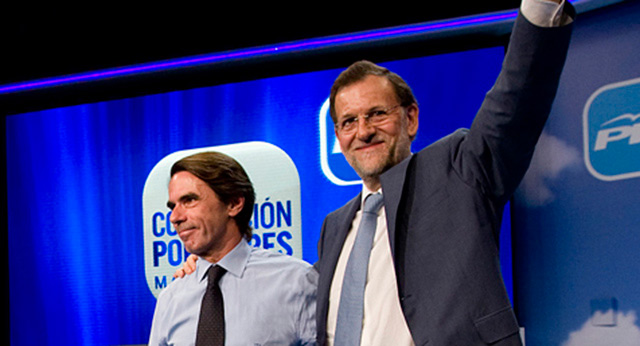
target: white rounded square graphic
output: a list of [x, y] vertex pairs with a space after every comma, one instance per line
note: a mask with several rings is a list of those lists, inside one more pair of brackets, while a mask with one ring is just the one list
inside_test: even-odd
[[604, 181], [612, 181], [640, 177], [640, 160], [637, 159], [640, 154], [640, 77], [629, 80], [605, 85], [592, 94], [586, 103], [583, 113], [584, 158], [586, 167], [593, 176]]
[[247, 142], [237, 144], [193, 149], [180, 151], [167, 155], [156, 164], [149, 174], [145, 183], [142, 199], [143, 205], [145, 274], [149, 289], [157, 297], [160, 291], [171, 282], [173, 273], [181, 267], [187, 255], [179, 238], [169, 220], [170, 210], [166, 205], [168, 197], [168, 187], [171, 166], [181, 158], [201, 152], [210, 151], [222, 152], [232, 157], [242, 165], [253, 184], [256, 196], [251, 223], [253, 230], [251, 245], [282, 252], [302, 259], [300, 180], [296, 166], [288, 155], [281, 148], [265, 142]]

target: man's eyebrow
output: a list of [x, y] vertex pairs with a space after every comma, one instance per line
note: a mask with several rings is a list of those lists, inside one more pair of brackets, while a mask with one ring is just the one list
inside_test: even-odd
[[383, 105], [375, 105], [371, 107], [370, 107], [367, 112], [370, 112], [378, 110], [383, 110], [387, 108]]
[[[380, 110], [386, 108], [382, 105], [380, 105], [376, 104], [376, 105], [369, 107], [364, 113], [369, 113], [373, 111]], [[342, 117], [343, 118], [352, 117], [356, 117], [360, 114], [362, 114], [362, 113], [356, 114], [355, 114], [352, 112], [347, 112], [347, 113], [340, 115], [338, 115], [338, 118]]]
[[197, 193], [191, 192], [189, 193], [187, 193], [179, 198], [179, 201], [184, 202], [188, 200], [196, 200], [200, 199], [199, 195]]
[[[188, 201], [191, 200], [199, 200], [200, 196], [196, 193], [190, 192], [192, 193], [187, 193], [184, 195], [178, 198], [178, 201], [183, 203]], [[174, 202], [168, 201], [167, 203], [167, 207], [172, 210], [175, 207], [176, 203]]]

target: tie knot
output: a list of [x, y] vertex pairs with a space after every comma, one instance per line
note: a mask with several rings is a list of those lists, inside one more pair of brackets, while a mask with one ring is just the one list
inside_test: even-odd
[[218, 265], [212, 265], [208, 270], [208, 281], [209, 285], [213, 284], [217, 285], [220, 279], [226, 272], [226, 270]]
[[381, 207], [383, 203], [383, 197], [380, 193], [376, 193], [374, 194], [370, 194], [366, 199], [365, 198], [363, 211], [366, 213], [377, 213], [378, 211]]

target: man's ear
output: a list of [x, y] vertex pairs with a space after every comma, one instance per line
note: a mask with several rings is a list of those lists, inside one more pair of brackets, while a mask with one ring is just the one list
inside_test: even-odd
[[245, 198], [243, 197], [233, 197], [227, 206], [228, 214], [232, 218], [236, 216], [241, 212], [244, 207]]
[[406, 107], [407, 123], [407, 131], [409, 138], [413, 140], [417, 134], [419, 122], [419, 109], [418, 104], [414, 103]]

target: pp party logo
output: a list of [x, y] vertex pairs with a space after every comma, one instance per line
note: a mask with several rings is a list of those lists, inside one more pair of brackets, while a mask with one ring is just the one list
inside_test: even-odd
[[633, 79], [603, 86], [590, 96], [585, 106], [583, 114], [584, 157], [586, 166], [591, 174], [601, 180], [610, 181], [640, 177], [640, 78]]

